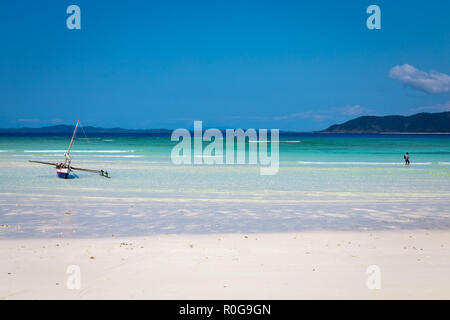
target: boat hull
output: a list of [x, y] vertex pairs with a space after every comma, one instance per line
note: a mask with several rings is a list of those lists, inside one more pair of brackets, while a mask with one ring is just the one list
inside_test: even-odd
[[56, 169], [57, 176], [58, 178], [65, 179], [71, 179], [75, 178], [75, 175], [71, 174], [71, 170], [70, 170], [67, 168]]

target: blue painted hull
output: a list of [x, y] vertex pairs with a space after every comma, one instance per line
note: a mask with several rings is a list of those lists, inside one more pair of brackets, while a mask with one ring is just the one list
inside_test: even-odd
[[72, 179], [76, 177], [74, 174], [72, 174], [70, 170], [64, 169], [57, 169], [56, 174], [57, 172], [57, 177], [63, 179]]
[[68, 175], [68, 173], [58, 172], [57, 173], [57, 177], [59, 178], [66, 179]]

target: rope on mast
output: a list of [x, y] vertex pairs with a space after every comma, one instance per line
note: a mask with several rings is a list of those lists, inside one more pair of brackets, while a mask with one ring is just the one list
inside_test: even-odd
[[84, 128], [81, 124], [80, 122], [80, 126], [86, 139], [89, 145], [90, 143], [89, 138], [87, 136], [85, 132]]

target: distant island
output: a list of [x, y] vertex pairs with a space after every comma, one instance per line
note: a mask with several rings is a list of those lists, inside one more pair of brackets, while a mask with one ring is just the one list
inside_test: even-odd
[[[21, 128], [0, 128], [0, 133], [11, 133], [26, 134], [30, 133], [49, 134], [72, 134], [74, 130], [74, 125], [55, 125], [53, 126], [49, 126], [38, 128], [23, 127]], [[87, 126], [82, 128], [86, 134], [143, 134], [156, 133], [154, 134], [169, 133], [173, 130], [165, 129], [134, 129], [112, 128], [104, 128], [89, 126]]]
[[[313, 132], [316, 133], [351, 133], [355, 134], [392, 133], [450, 133], [450, 112], [442, 112], [440, 113], [420, 113], [409, 116], [392, 115], [388, 116], [363, 116], [353, 119], [341, 124], [335, 124], [324, 130]], [[74, 125], [55, 125], [37, 128], [24, 127], [20, 128], [0, 128], [0, 134], [26, 134], [60, 134], [69, 135], [73, 133]], [[83, 128], [85, 133], [93, 135], [122, 134], [128, 134], [171, 135], [172, 129], [140, 129], [106, 128], [87, 126]], [[306, 132], [286, 131], [280, 131], [280, 135], [302, 134]], [[224, 128], [219, 130], [224, 132]]]
[[341, 124], [336, 124], [331, 126], [326, 129], [318, 132], [323, 133], [450, 133], [450, 112], [442, 112], [440, 113], [420, 113], [409, 116], [401, 116], [397, 115], [385, 116], [362, 116]]

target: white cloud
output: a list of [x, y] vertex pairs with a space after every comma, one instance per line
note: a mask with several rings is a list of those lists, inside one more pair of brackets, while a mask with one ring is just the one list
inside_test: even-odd
[[30, 119], [20, 118], [22, 119], [17, 119], [17, 122], [28, 123], [39, 123], [43, 121], [39, 119]]
[[367, 112], [367, 110], [359, 105], [348, 105], [342, 108], [337, 108], [336, 111], [341, 114], [344, 115], [350, 115], [352, 116], [359, 115], [363, 114]]
[[403, 65], [395, 66], [389, 70], [389, 76], [394, 79], [398, 80], [406, 85], [414, 88], [420, 90], [433, 94], [444, 93], [450, 92], [450, 76], [443, 73], [439, 73], [435, 71], [425, 72], [415, 68], [407, 63]]
[[308, 111], [304, 112], [302, 112], [285, 115], [279, 116], [275, 116], [272, 120], [279, 121], [285, 120], [300, 119], [312, 119], [318, 121], [320, 121], [328, 118], [330, 116], [325, 115], [320, 112]]
[[323, 120], [336, 118], [336, 116], [356, 116], [364, 114], [368, 112], [368, 110], [359, 105], [346, 105], [345, 107], [324, 109], [320, 110], [303, 112], [274, 117], [273, 120], [278, 121], [284, 120], [301, 119], [311, 119], [317, 121], [321, 121]]
[[48, 123], [55, 124], [64, 122], [64, 120], [58, 118], [50, 120], [46, 120], [29, 118], [20, 118], [22, 119], [17, 119], [17, 122], [22, 123]]
[[412, 109], [413, 112], [443, 112], [450, 111], [450, 101], [445, 102], [447, 103], [442, 104], [438, 104], [434, 106], [425, 106]]

